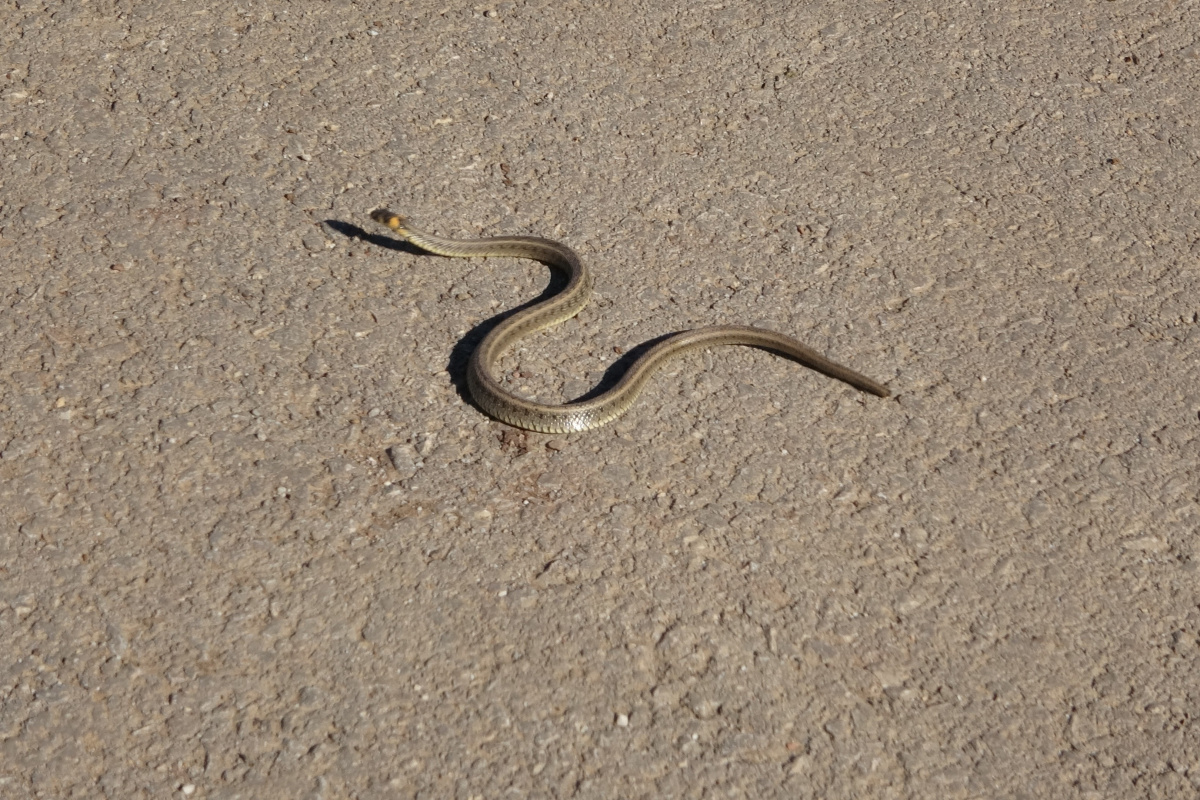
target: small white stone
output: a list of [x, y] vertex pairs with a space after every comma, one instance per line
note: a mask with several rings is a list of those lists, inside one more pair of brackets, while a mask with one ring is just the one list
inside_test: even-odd
[[1160, 537], [1152, 535], [1148, 535], [1139, 538], [1126, 540], [1120, 543], [1123, 549], [1157, 553], [1162, 553], [1167, 551], [1171, 548], [1169, 542]]

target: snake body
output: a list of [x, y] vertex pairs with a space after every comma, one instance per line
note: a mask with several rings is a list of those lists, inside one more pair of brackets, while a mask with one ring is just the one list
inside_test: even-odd
[[589, 303], [592, 285], [591, 275], [574, 251], [559, 242], [538, 237], [510, 236], [465, 240], [436, 236], [413, 227], [405, 218], [382, 208], [371, 212], [372, 218], [422, 250], [446, 257], [516, 257], [536, 260], [566, 273], [568, 285], [557, 294], [505, 319], [489, 332], [470, 356], [466, 377], [471, 396], [485, 413], [514, 427], [546, 433], [562, 433], [589, 430], [611, 422], [629, 409], [651, 376], [667, 361], [687, 351], [720, 345], [748, 345], [775, 352], [873, 395], [887, 398], [889, 389], [857, 372], [827, 359], [789, 336], [764, 329], [737, 325], [721, 325], [677, 332], [662, 339], [636, 359], [612, 388], [593, 398], [552, 406], [523, 399], [504, 388], [495, 376], [495, 366], [501, 354], [521, 338], [572, 318]]

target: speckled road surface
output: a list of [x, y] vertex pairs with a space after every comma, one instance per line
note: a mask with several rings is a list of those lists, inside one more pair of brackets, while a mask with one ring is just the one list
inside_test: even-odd
[[[615, 12], [584, 3], [9, 3], [0, 6], [0, 791], [2, 798], [992, 798], [1182, 798], [1200, 791], [1200, 548], [1200, 5], [1183, 2], [995, 3], [628, 3]], [[525, 341], [502, 364], [513, 389], [553, 402], [585, 394], [633, 347], [673, 329], [739, 322], [777, 328], [890, 385], [896, 396], [880, 401], [764, 352], [738, 348], [689, 355], [658, 375], [626, 418], [593, 433], [554, 437], [522, 433], [486, 419], [462, 394], [465, 355], [497, 316], [546, 290], [547, 270], [526, 260], [440, 260], [392, 243], [366, 216], [382, 204], [446, 235], [536, 234], [571, 244], [596, 273], [596, 298], [578, 319]]]

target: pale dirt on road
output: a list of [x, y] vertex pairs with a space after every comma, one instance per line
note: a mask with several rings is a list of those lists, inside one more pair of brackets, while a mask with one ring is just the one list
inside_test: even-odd
[[[5, 3], [0, 10], [0, 511], [0, 798], [583, 797], [1177, 798], [1200, 792], [1198, 512], [1200, 434], [1200, 5], [1174, 3], [630, 3], [615, 13], [580, 3]], [[577, 320], [526, 341], [504, 364], [515, 388], [550, 401], [584, 394], [627, 349], [670, 330], [731, 321], [775, 327], [892, 386], [895, 398], [881, 401], [765, 353], [741, 348], [691, 355], [658, 376], [630, 414], [609, 428], [577, 436], [526, 435], [489, 420], [461, 397], [462, 362], [488, 321], [544, 290], [547, 270], [528, 261], [435, 259], [390, 246], [366, 215], [383, 204], [444, 235], [536, 234], [568, 242], [596, 272], [598, 296]]]

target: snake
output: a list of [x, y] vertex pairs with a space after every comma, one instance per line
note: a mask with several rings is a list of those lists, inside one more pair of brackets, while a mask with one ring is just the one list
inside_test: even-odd
[[890, 389], [849, 368], [828, 359], [790, 336], [766, 329], [740, 325], [716, 325], [675, 332], [661, 338], [635, 359], [611, 388], [595, 396], [559, 405], [542, 404], [521, 397], [507, 390], [497, 377], [496, 365], [501, 355], [519, 340], [535, 332], [558, 325], [579, 313], [590, 302], [592, 275], [572, 249], [555, 240], [531, 236], [503, 236], [475, 239], [453, 239], [429, 233], [414, 227], [405, 217], [382, 208], [371, 211], [371, 218], [421, 250], [444, 257], [507, 257], [531, 259], [566, 273], [567, 283], [558, 293], [506, 317], [485, 335], [469, 358], [465, 376], [470, 396], [482, 411], [495, 419], [520, 429], [553, 434], [586, 431], [606, 425], [629, 410], [653, 374], [667, 362], [689, 351], [723, 345], [745, 345], [776, 353], [875, 396], [889, 397]]

